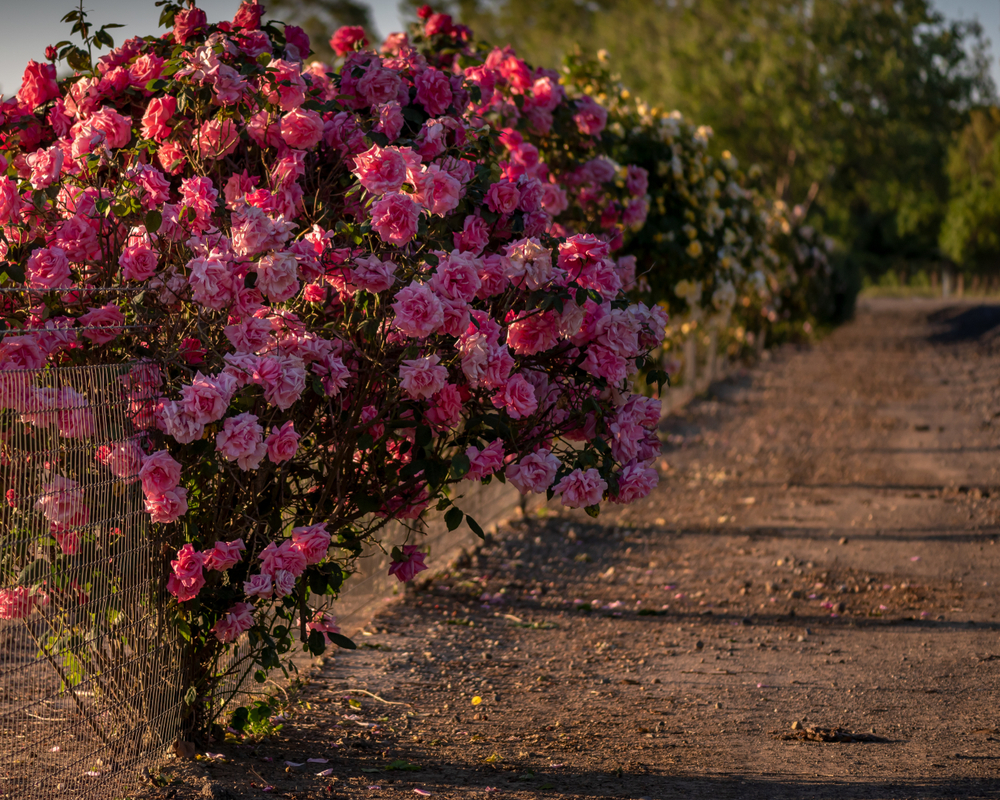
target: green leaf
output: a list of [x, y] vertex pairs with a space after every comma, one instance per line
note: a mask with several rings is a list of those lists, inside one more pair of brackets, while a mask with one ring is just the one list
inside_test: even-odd
[[339, 647], [346, 649], [353, 650], [357, 649], [357, 645], [351, 640], [349, 638], [338, 633], [328, 633], [330, 640]]
[[318, 656], [322, 654], [326, 648], [326, 640], [323, 633], [317, 630], [314, 630], [310, 632], [308, 639], [308, 648], [311, 654]]
[[230, 718], [230, 726], [235, 729], [241, 731], [245, 729], [249, 720], [249, 709], [241, 705], [240, 707], [236, 708]]
[[38, 559], [29, 564], [20, 574], [17, 579], [17, 584], [21, 586], [32, 586], [40, 582], [51, 574], [51, 565], [46, 560]]
[[455, 531], [462, 522], [464, 518], [464, 514], [459, 508], [452, 508], [446, 513], [444, 518], [449, 531]]
[[159, 210], [153, 209], [146, 214], [144, 223], [147, 231], [150, 235], [157, 233], [161, 226], [162, 222], [162, 215]]
[[17, 283], [24, 283], [26, 277], [24, 268], [20, 264], [12, 263], [13, 262], [4, 264], [3, 269], [10, 278]]
[[485, 533], [477, 521], [470, 516], [466, 515], [465, 520], [468, 526], [476, 536], [483, 540], [487, 539]]
[[471, 463], [469, 457], [464, 453], [460, 453], [453, 458], [451, 464], [451, 475], [454, 480], [459, 480], [467, 474], [471, 468]]
[[598, 518], [600, 511], [600, 505], [592, 505], [585, 508], [586, 513], [593, 518]]

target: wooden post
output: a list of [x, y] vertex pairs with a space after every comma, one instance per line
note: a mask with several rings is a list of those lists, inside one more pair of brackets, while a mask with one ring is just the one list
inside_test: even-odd
[[697, 365], [696, 364], [697, 358], [696, 333], [693, 334], [687, 338], [684, 344], [684, 385], [693, 392], [696, 392]]

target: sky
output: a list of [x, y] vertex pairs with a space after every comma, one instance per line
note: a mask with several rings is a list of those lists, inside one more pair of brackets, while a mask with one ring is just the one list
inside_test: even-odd
[[[0, 0], [3, 24], [0, 28], [0, 95], [13, 94], [19, 86], [24, 67], [29, 59], [43, 60], [45, 46], [68, 37], [70, 26], [59, 22], [60, 18], [74, 6], [73, 0]], [[126, 27], [112, 31], [117, 44], [132, 35], [146, 35], [156, 32], [159, 13], [152, 0], [83, 0], [91, 22], [99, 24], [110, 22], [123, 23]], [[968, 19], [977, 18], [983, 26], [986, 35], [992, 42], [992, 70], [995, 83], [1000, 86], [1000, 0], [933, 0], [934, 5], [949, 19]], [[376, 26], [381, 35], [404, 29], [399, 20], [397, 0], [369, 0]], [[239, 4], [239, 0], [199, 0], [198, 5], [204, 9], [211, 20], [231, 18]]]

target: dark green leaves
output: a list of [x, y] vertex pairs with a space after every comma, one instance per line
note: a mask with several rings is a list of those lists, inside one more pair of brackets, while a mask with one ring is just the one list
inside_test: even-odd
[[459, 527], [464, 518], [464, 514], [460, 509], [452, 507], [445, 515], [445, 522], [449, 531], [453, 531]]

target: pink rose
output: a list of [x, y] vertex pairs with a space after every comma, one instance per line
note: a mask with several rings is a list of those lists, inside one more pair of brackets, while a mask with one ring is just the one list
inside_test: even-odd
[[256, 271], [258, 278], [256, 286], [273, 302], [282, 302], [290, 299], [298, 293], [300, 286], [298, 278], [298, 260], [293, 252], [286, 251], [279, 251], [263, 257], [256, 263]]
[[428, 284], [439, 296], [469, 302], [474, 299], [481, 286], [478, 270], [479, 259], [471, 253], [463, 253], [456, 250], [448, 255], [441, 257], [433, 275]]
[[272, 430], [265, 442], [269, 458], [273, 463], [278, 464], [293, 458], [298, 449], [299, 434], [294, 429], [293, 421], [288, 421], [280, 428]]
[[31, 615], [36, 602], [31, 589], [24, 586], [20, 586], [10, 589], [0, 589], [0, 620], [23, 619]]
[[417, 89], [416, 101], [423, 105], [428, 114], [434, 117], [444, 114], [452, 101], [452, 94], [450, 81], [444, 73], [434, 68], [429, 68], [415, 76], [414, 83]]
[[159, 494], [145, 496], [145, 510], [150, 514], [152, 523], [172, 523], [185, 514], [188, 509], [186, 498], [187, 490], [182, 487], [176, 487]]
[[437, 164], [433, 164], [414, 176], [416, 192], [414, 196], [417, 201], [432, 214], [444, 216], [455, 209], [458, 205], [460, 199], [462, 187], [460, 182], [448, 172], [441, 169]]
[[390, 192], [398, 192], [407, 178], [407, 163], [399, 149], [395, 147], [380, 148], [376, 143], [368, 150], [355, 156], [353, 160], [355, 166], [352, 171], [364, 188], [373, 194], [380, 195]]
[[142, 459], [142, 464], [138, 474], [141, 481], [144, 494], [156, 496], [174, 488], [179, 484], [181, 477], [181, 465], [166, 451], [158, 451]]
[[194, 299], [203, 306], [216, 311], [226, 310], [232, 303], [236, 289], [232, 267], [218, 251], [212, 251], [209, 255], [197, 257], [188, 262], [188, 281], [193, 290]]
[[410, 241], [417, 234], [417, 225], [421, 206], [408, 195], [396, 192], [392, 192], [375, 202], [372, 208], [372, 227], [384, 242], [397, 245], [402, 245]]
[[301, 74], [301, 68], [299, 64], [280, 59], [273, 59], [268, 66], [268, 72], [274, 74], [269, 76], [268, 82], [265, 89], [268, 101], [276, 104], [285, 112], [301, 106], [305, 99], [307, 86]]
[[307, 150], [314, 148], [322, 139], [324, 126], [322, 117], [315, 111], [296, 108], [283, 116], [281, 122], [281, 136], [287, 145], [296, 149]]
[[347, 287], [354, 291], [363, 290], [374, 293], [385, 291], [392, 287], [395, 281], [396, 264], [389, 260], [384, 261], [373, 255], [355, 259], [353, 268], [347, 280]]
[[494, 394], [492, 401], [495, 407], [505, 409], [512, 419], [519, 419], [531, 415], [537, 410], [538, 402], [532, 385], [521, 374], [516, 374], [501, 388]]
[[466, 453], [471, 465], [469, 471], [465, 477], [471, 480], [479, 480], [498, 471], [503, 466], [504, 452], [503, 439], [497, 438], [482, 450], [474, 446], [467, 447]]
[[375, 127], [376, 131], [384, 133], [390, 142], [396, 141], [400, 135], [405, 122], [399, 102], [392, 102], [382, 106], [379, 110], [379, 120]]
[[17, 214], [23, 203], [17, 189], [17, 185], [9, 178], [5, 176], [0, 176], [0, 223], [5, 225], [16, 220]]
[[225, 420], [222, 431], [216, 436], [216, 449], [229, 461], [236, 461], [243, 471], [258, 469], [268, 450], [262, 439], [263, 431], [256, 416], [249, 413], [244, 413], [234, 417], [230, 417]]
[[292, 540], [286, 540], [278, 547], [271, 541], [260, 554], [259, 558], [262, 562], [262, 571], [274, 577], [279, 571], [286, 571], [294, 577], [300, 576], [307, 565], [306, 555], [299, 549], [293, 546]]
[[404, 545], [401, 550], [394, 548], [394, 556], [393, 561], [389, 568], [388, 575], [395, 575], [400, 582], [406, 582], [411, 580], [420, 572], [428, 568], [424, 562], [425, 554], [415, 545]]
[[521, 459], [518, 463], [507, 466], [505, 473], [508, 480], [524, 495], [530, 492], [543, 493], [550, 487], [560, 465], [560, 460], [547, 449], [541, 449]]
[[477, 255], [481, 253], [489, 241], [490, 236], [488, 224], [481, 217], [473, 215], [467, 215], [464, 221], [462, 233], [456, 232], [452, 235], [455, 248], [463, 252], [471, 252]]
[[241, 561], [241, 552], [247, 548], [241, 538], [229, 542], [217, 541], [212, 549], [204, 552], [204, 568], [219, 571], [225, 571]]
[[126, 247], [119, 258], [119, 264], [122, 268], [122, 280], [146, 281], [155, 274], [158, 264], [158, 256], [152, 249], [144, 245], [140, 244]]
[[330, 533], [326, 531], [325, 522], [313, 526], [294, 528], [291, 533], [292, 547], [298, 550], [305, 558], [306, 564], [311, 565], [316, 564], [323, 560], [326, 556], [330, 545], [331, 537]]
[[254, 382], [263, 387], [265, 400], [284, 411], [295, 403], [305, 389], [306, 372], [302, 360], [292, 356], [283, 357], [266, 357], [258, 359], [253, 378]]
[[51, 522], [64, 528], [77, 527], [84, 525], [89, 521], [90, 511], [85, 502], [84, 491], [78, 482], [63, 476], [55, 475], [50, 481], [42, 485], [40, 498], [35, 502], [35, 508], [39, 511]]
[[175, 115], [177, 103], [176, 98], [169, 96], [151, 98], [142, 118], [142, 134], [145, 138], [152, 139], [158, 142], [163, 142], [173, 131], [169, 124]]
[[517, 209], [520, 198], [520, 193], [517, 186], [504, 179], [491, 185], [485, 198], [487, 206], [495, 213], [502, 215], [509, 215]]
[[73, 283], [69, 263], [64, 250], [58, 247], [34, 249], [25, 266], [29, 287], [45, 290], [66, 289], [71, 287]]
[[239, 636], [250, 629], [254, 625], [253, 614], [255, 609], [253, 605], [245, 602], [239, 602], [234, 604], [216, 624], [211, 629], [216, 638], [221, 642], [228, 643], [235, 641]]
[[587, 348], [586, 357], [581, 365], [582, 369], [595, 376], [604, 378], [613, 384], [620, 384], [629, 376], [629, 362], [624, 358], [609, 348], [602, 345], [592, 344]]
[[83, 336], [97, 345], [101, 345], [111, 342], [123, 332], [124, 316], [118, 306], [112, 303], [99, 308], [95, 308], [77, 319]]
[[205, 583], [203, 574], [204, 554], [196, 551], [191, 543], [185, 543], [177, 554], [177, 558], [170, 562], [173, 574], [168, 579], [168, 591], [172, 594], [181, 602], [195, 598]]
[[35, 190], [43, 189], [52, 185], [58, 180], [64, 160], [64, 153], [58, 144], [46, 149], [39, 149], [27, 156], [26, 160], [31, 169], [30, 183]]
[[191, 383], [183, 386], [181, 390], [181, 408], [197, 425], [204, 425], [222, 419], [237, 387], [237, 382], [231, 375], [224, 373], [214, 376], [205, 376], [199, 370]]
[[462, 403], [462, 396], [456, 386], [449, 384], [444, 386], [432, 399], [430, 406], [427, 410], [426, 417], [430, 424], [437, 430], [447, 430], [455, 427], [461, 419]]
[[116, 477], [126, 479], [126, 483], [132, 484], [139, 479], [143, 456], [141, 449], [136, 441], [131, 439], [99, 447], [96, 454], [96, 459], [109, 468]]
[[562, 479], [554, 488], [554, 493], [562, 495], [561, 501], [565, 507], [576, 508], [599, 505], [608, 486], [596, 469], [591, 468], [585, 471], [577, 469]]
[[560, 320], [557, 314], [548, 311], [541, 314], [535, 312], [527, 313], [510, 324], [508, 331], [508, 344], [513, 351], [520, 355], [532, 355], [550, 349], [556, 345], [558, 341]]
[[648, 191], [648, 171], [643, 168], [632, 165], [629, 165], [627, 169], [626, 186], [627, 191], [635, 197], [644, 197]]
[[373, 63], [358, 81], [355, 89], [367, 106], [378, 107], [393, 100], [398, 96], [401, 83], [401, 79], [395, 70], [382, 68]]
[[607, 122], [608, 111], [590, 97], [585, 95], [575, 101], [575, 111], [573, 118], [580, 133], [587, 136], [599, 136], [604, 129]]
[[255, 2], [249, 0], [245, 0], [241, 4], [236, 14], [233, 19], [233, 27], [248, 30], [255, 30], [259, 29], [262, 16], [265, 10], [263, 6]]
[[395, 315], [392, 326], [411, 338], [426, 338], [444, 323], [443, 307], [440, 300], [427, 285], [416, 283], [412, 283], [397, 293], [395, 301], [392, 305]]
[[427, 399], [441, 390], [447, 381], [448, 375], [447, 367], [439, 366], [441, 359], [436, 355], [416, 359], [404, 360], [400, 369], [400, 386], [412, 399]]
[[196, 7], [178, 11], [174, 17], [173, 37], [176, 44], [184, 44], [192, 36], [203, 33], [207, 23], [207, 17], [205, 11]]
[[272, 580], [274, 595], [279, 598], [292, 594], [295, 590], [296, 576], [288, 570], [277, 570], [274, 574]]
[[353, 51], [359, 47], [366, 47], [368, 44], [364, 28], [360, 26], [341, 26], [332, 36], [330, 40], [330, 46], [338, 56], [343, 56]]
[[22, 84], [16, 95], [18, 101], [29, 109], [33, 110], [44, 103], [60, 96], [57, 80], [56, 67], [51, 64], [43, 64], [30, 59], [22, 76]]
[[658, 484], [659, 476], [657, 470], [634, 463], [623, 468], [618, 476], [618, 492], [611, 498], [613, 503], [626, 504], [647, 496]]
[[193, 142], [203, 160], [219, 160], [234, 152], [240, 143], [238, 127], [232, 120], [211, 119], [204, 123], [197, 132]]
[[244, 592], [248, 597], [255, 597], [267, 598], [271, 597], [273, 591], [272, 580], [269, 574], [263, 573], [252, 575], [249, 581], [243, 582]]

